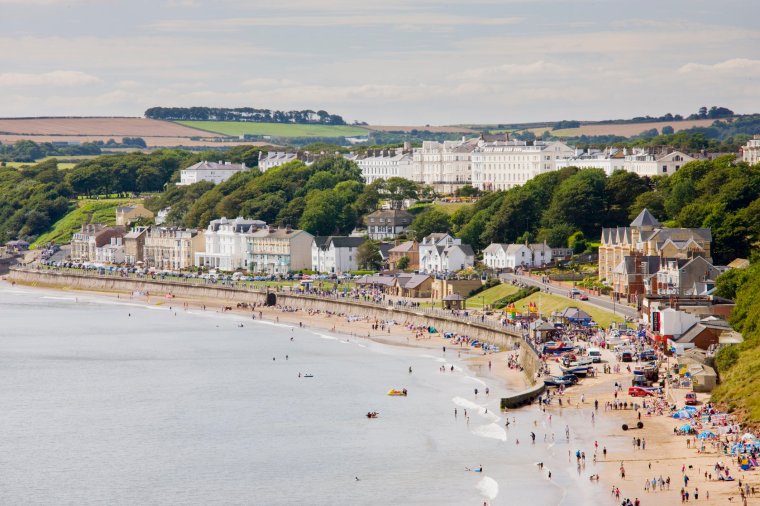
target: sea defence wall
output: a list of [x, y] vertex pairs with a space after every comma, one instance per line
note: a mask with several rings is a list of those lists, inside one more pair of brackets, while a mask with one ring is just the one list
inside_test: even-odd
[[39, 270], [12, 268], [7, 277], [8, 281], [31, 286], [48, 287], [77, 290], [106, 291], [128, 293], [140, 292], [158, 296], [169, 295], [219, 301], [223, 305], [233, 305], [238, 303], [263, 304], [274, 294], [278, 305], [308, 310], [330, 311], [381, 320], [394, 320], [398, 322], [410, 322], [416, 325], [432, 326], [441, 331], [476, 337], [482, 341], [499, 346], [503, 349], [512, 349], [519, 346], [520, 364], [529, 383], [533, 385], [540, 366], [538, 355], [523, 339], [519, 333], [504, 329], [434, 313], [426, 309], [381, 305], [344, 298], [329, 298], [278, 291], [258, 290], [140, 278], [125, 278], [116, 276], [96, 275], [65, 271]]
[[543, 393], [546, 388], [542, 381], [523, 391], [501, 399], [501, 410], [518, 408], [525, 405], [531, 404], [537, 397]]

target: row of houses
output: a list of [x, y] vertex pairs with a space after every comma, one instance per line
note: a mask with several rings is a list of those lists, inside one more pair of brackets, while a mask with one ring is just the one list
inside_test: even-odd
[[[420, 148], [413, 148], [407, 143], [399, 149], [373, 150], [357, 153], [263, 152], [259, 154], [258, 170], [266, 171], [286, 163], [297, 160], [309, 165], [323, 156], [339, 155], [355, 162], [361, 170], [365, 182], [370, 183], [380, 179], [400, 177], [419, 183], [432, 186], [437, 192], [449, 194], [467, 184], [482, 190], [504, 190], [521, 185], [540, 174], [572, 166], [601, 169], [609, 176], [616, 170], [624, 170], [648, 177], [673, 174], [695, 158], [685, 153], [664, 147], [649, 149], [640, 148], [628, 149], [609, 148], [604, 150], [588, 149], [575, 149], [560, 141], [523, 141], [512, 139], [505, 133], [438, 142], [425, 140]], [[217, 184], [237, 173], [249, 169], [243, 164], [202, 161], [181, 171], [181, 185], [192, 184], [199, 181], [210, 181]], [[742, 159], [751, 164], [759, 163], [760, 157], [760, 136], [755, 135], [741, 150]]]
[[568, 248], [550, 248], [546, 242], [530, 244], [514, 244], [492, 243], [483, 250], [483, 264], [496, 271], [505, 270], [515, 270], [523, 268], [541, 268], [550, 265], [554, 259], [566, 259], [572, 255], [572, 250]]
[[[205, 230], [172, 227], [146, 226], [135, 227], [130, 230], [123, 226], [108, 226], [101, 224], [86, 224], [72, 237], [70, 255], [71, 261], [137, 265], [163, 270], [178, 270], [196, 267], [226, 271], [244, 271], [273, 274], [282, 274], [302, 270], [312, 270], [323, 273], [343, 273], [359, 269], [359, 249], [368, 238], [338, 236], [316, 237], [303, 230], [296, 230], [289, 227], [275, 228], [259, 220], [239, 218], [231, 220], [224, 218], [211, 221]], [[407, 256], [407, 268], [432, 273], [455, 272], [474, 265], [474, 254], [470, 246], [447, 234], [431, 234], [420, 243], [412, 241], [398, 245], [381, 244], [381, 256], [395, 267], [402, 257]]]

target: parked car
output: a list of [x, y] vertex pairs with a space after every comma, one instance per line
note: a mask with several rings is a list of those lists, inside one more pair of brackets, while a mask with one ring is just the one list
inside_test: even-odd
[[637, 386], [629, 387], [628, 392], [629, 396], [637, 397], [641, 397], [654, 396], [655, 392], [651, 390], [641, 387]]
[[696, 393], [691, 392], [686, 394], [685, 399], [685, 404], [688, 405], [695, 405], [698, 403]]
[[632, 362], [633, 360], [633, 353], [629, 351], [625, 351], [621, 353], [621, 361], [624, 362]]
[[579, 300], [584, 301], [588, 301], [589, 299], [589, 297], [585, 294], [581, 294], [579, 298]]
[[596, 348], [589, 348], [588, 351], [588, 356], [592, 359], [594, 363], [600, 363], [602, 359], [602, 357], [600, 349]]

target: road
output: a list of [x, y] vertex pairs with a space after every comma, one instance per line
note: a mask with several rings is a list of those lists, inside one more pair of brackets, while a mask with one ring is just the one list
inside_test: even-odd
[[[629, 306], [615, 303], [608, 296], [602, 296], [588, 295], [588, 301], [584, 301], [598, 308], [631, 318], [635, 321], [637, 318], [637, 313], [635, 309]], [[548, 293], [557, 295], [567, 297], [568, 293], [568, 289], [563, 287], [542, 283], [538, 280], [525, 276], [521, 276], [513, 274], [502, 274], [501, 278], [509, 282], [513, 279], [515, 279], [528, 285], [532, 285], [542, 288], [545, 293], [548, 287]]]

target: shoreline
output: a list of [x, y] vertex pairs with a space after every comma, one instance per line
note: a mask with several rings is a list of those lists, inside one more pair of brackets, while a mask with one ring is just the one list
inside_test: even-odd
[[[600, 480], [592, 485], [600, 495], [616, 487], [620, 488], [621, 498], [639, 499], [644, 504], [676, 505], [681, 502], [680, 490], [683, 485], [682, 465], [686, 467], [691, 479], [689, 491], [699, 488], [699, 501], [709, 504], [724, 503], [730, 497], [738, 498], [738, 479], [748, 483], [760, 490], [760, 477], [755, 473], [731, 470], [737, 482], [726, 482], [704, 479], [704, 471], [712, 472], [712, 466], [718, 460], [731, 465], [732, 457], [709, 453], [697, 455], [694, 449], [685, 449], [684, 438], [673, 437], [672, 428], [679, 422], [667, 416], [642, 417], [643, 429], [624, 432], [619, 425], [635, 421], [635, 412], [631, 410], [605, 410], [604, 405], [614, 399], [613, 383], [627, 381], [626, 373], [613, 373], [585, 379], [562, 395], [565, 408], [552, 403], [543, 411], [530, 411], [536, 404], [503, 412], [508, 419], [512, 413], [533, 417], [538, 414], [544, 426], [554, 416], [560, 416], [556, 421], [564, 424], [562, 413], [571, 415], [574, 433], [598, 439], [599, 444], [596, 462], [578, 479], [589, 479], [585, 474], [596, 473]], [[224, 307], [230, 302], [192, 297], [138, 297], [119, 291], [69, 289], [58, 286], [37, 287], [19, 284], [29, 289], [42, 288], [61, 293], [82, 294], [144, 306], [163, 307], [178, 311], [205, 311], [211, 311], [220, 315], [229, 313], [238, 317], [263, 316], [263, 322], [296, 327], [301, 325], [308, 330], [364, 339], [383, 345], [431, 351], [437, 350], [441, 357], [461, 360], [472, 375], [484, 381], [496, 382], [507, 390], [520, 391], [528, 386], [525, 376], [520, 370], [507, 367], [507, 356], [514, 352], [506, 351], [485, 354], [468, 347], [457, 347], [440, 335], [418, 334], [402, 325], [391, 325], [383, 329], [372, 330], [373, 321], [366, 318], [348, 322], [347, 318], [321, 312], [312, 314], [303, 309], [291, 312], [277, 307], [236, 308], [225, 312]], [[645, 492], [644, 481], [660, 475], [671, 478], [670, 491]], [[603, 417], [610, 427], [597, 435], [592, 421], [590, 434], [579, 417], [591, 416], [591, 412]], [[646, 439], [646, 450], [637, 450], [631, 444], [631, 438]], [[512, 429], [510, 436], [528, 439], [523, 427]], [[641, 403], [640, 399], [629, 398], [625, 387], [620, 399]], [[625, 467], [625, 479], [620, 478], [618, 465], [622, 462]], [[600, 452], [605, 445], [609, 449], [605, 459]], [[612, 505], [621, 503], [611, 495]], [[592, 448], [586, 451], [589, 459], [594, 452]], [[599, 402], [599, 409], [594, 411], [594, 400]], [[704, 500], [709, 490], [710, 500]]]

